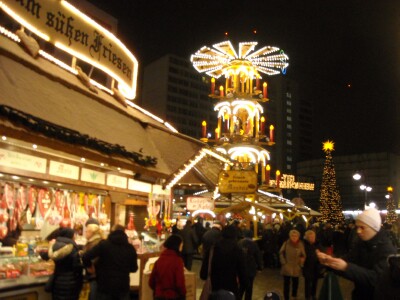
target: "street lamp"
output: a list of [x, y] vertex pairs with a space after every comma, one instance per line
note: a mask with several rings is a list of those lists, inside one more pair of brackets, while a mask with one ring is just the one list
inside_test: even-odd
[[358, 181], [359, 180], [363, 177], [362, 176], [361, 174], [357, 172], [357, 174], [356, 172], [353, 176], [353, 179]]
[[[372, 187], [365, 184], [361, 184], [360, 187], [361, 190], [364, 191], [364, 209], [368, 208], [367, 207], [367, 197], [368, 199], [367, 193], [372, 191]], [[353, 175], [353, 179], [357, 181], [363, 178], [363, 176], [358, 172]], [[364, 175], [364, 181], [365, 181], [365, 177]]]
[[360, 185], [360, 189], [364, 191], [365, 193], [364, 209], [366, 209], [367, 205], [367, 193], [372, 191], [372, 187], [368, 186], [365, 185], [365, 184], [361, 184], [363, 185]]

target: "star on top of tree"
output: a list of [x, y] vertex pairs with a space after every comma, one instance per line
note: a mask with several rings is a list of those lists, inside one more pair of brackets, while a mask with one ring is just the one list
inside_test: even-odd
[[329, 152], [334, 151], [334, 142], [329, 140], [325, 141], [327, 142], [323, 142], [323, 151], [327, 152], [329, 151], [331, 151]]

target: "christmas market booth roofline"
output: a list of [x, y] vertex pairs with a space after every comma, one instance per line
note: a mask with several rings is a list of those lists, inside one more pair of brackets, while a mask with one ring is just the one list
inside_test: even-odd
[[[0, 129], [3, 136], [13, 137], [22, 143], [38, 145], [37, 154], [42, 146], [76, 157], [84, 157], [86, 161], [103, 162], [107, 165], [131, 171], [136, 175], [135, 179], [153, 183], [166, 180], [192, 158], [209, 146], [200, 141], [173, 131], [166, 123], [132, 103], [123, 101], [100, 89], [95, 88], [95, 92], [89, 89], [78, 76], [63, 69], [41, 56], [34, 58], [25, 51], [19, 43], [0, 34], [0, 95], [1, 99], [0, 110]], [[2, 148], [16, 146], [3, 143]]]
[[[218, 194], [215, 200], [216, 206], [220, 207], [215, 212], [223, 214], [229, 212], [238, 212], [247, 210], [253, 206], [257, 210], [269, 213], [269, 214], [278, 213], [283, 213], [287, 218], [291, 218], [295, 216], [316, 217], [320, 216], [322, 214], [300, 203], [295, 203], [292, 201], [270, 192], [265, 191], [261, 188], [259, 188], [254, 195], [256, 202], [250, 202], [246, 200], [248, 195], [242, 193]], [[213, 197], [214, 193], [212, 192], [205, 192], [200, 195], [204, 197]]]

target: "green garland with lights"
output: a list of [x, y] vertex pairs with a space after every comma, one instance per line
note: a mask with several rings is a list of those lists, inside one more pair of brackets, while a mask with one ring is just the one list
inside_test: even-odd
[[336, 180], [336, 174], [332, 156], [332, 152], [334, 149], [334, 142], [328, 141], [324, 143], [323, 149], [326, 153], [326, 157], [323, 172], [321, 188], [320, 201], [320, 213], [323, 215], [319, 218], [323, 222], [328, 222], [334, 225], [340, 224], [344, 222], [344, 216], [342, 212], [342, 206], [341, 197], [338, 188]]
[[157, 158], [149, 156], [145, 156], [140, 153], [128, 151], [122, 145], [108, 143], [81, 133], [46, 121], [26, 113], [5, 105], [0, 105], [0, 117], [5, 118], [15, 125], [23, 126], [29, 130], [43, 135], [49, 138], [55, 139], [66, 143], [86, 147], [100, 152], [107, 155], [121, 156], [130, 160], [142, 166], [148, 167], [149, 166], [157, 166]]

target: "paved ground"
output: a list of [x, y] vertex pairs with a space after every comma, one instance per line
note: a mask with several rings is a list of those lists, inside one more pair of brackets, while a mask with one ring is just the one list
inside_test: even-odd
[[[255, 281], [253, 289], [253, 300], [263, 300], [265, 295], [267, 291], [274, 291], [278, 292], [281, 296], [283, 300], [283, 278], [280, 274], [280, 269], [265, 269], [257, 275]], [[351, 291], [354, 285], [349, 281], [343, 278], [339, 278], [339, 282], [344, 300], [351, 300]], [[203, 282], [198, 276], [200, 268], [201, 262], [200, 260], [194, 260], [193, 265], [192, 271], [197, 273], [197, 281], [196, 279], [197, 286], [197, 299], [199, 298], [203, 284]], [[297, 300], [304, 300], [304, 278], [300, 278], [299, 285], [298, 296]], [[320, 280], [318, 286], [318, 291], [322, 285], [322, 280]]]

